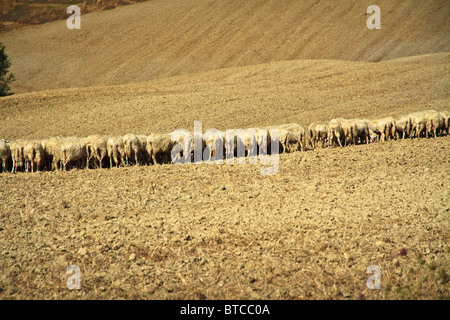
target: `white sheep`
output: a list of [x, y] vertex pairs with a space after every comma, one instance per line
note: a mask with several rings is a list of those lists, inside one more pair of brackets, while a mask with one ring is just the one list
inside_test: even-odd
[[139, 165], [138, 156], [139, 158], [140, 147], [139, 140], [137, 136], [133, 134], [127, 134], [122, 137], [123, 139], [124, 147], [125, 159], [125, 163], [128, 167], [130, 159], [134, 158], [136, 166], [137, 165]]
[[23, 147], [23, 152], [25, 164], [25, 171], [28, 172], [31, 166], [31, 172], [34, 172], [34, 168], [36, 164], [36, 170], [38, 171], [42, 169], [45, 162], [45, 153], [40, 141], [30, 141]]
[[2, 162], [2, 168], [3, 172], [6, 172], [7, 162], [11, 157], [11, 152], [9, 144], [5, 139], [0, 139], [0, 158]]
[[302, 126], [296, 123], [288, 123], [290, 124], [286, 124], [279, 126], [283, 129], [287, 129], [286, 145], [288, 152], [292, 152], [297, 150], [301, 151], [305, 151], [306, 147], [305, 142], [305, 132], [306, 132]]
[[370, 135], [370, 131], [369, 127], [367, 123], [364, 119], [352, 119], [352, 120], [354, 124], [352, 136], [353, 136], [353, 143], [355, 144], [360, 143], [364, 143], [368, 144], [371, 142]]
[[87, 160], [86, 147], [86, 143], [84, 139], [81, 139], [74, 137], [70, 138], [65, 138], [61, 145], [61, 151], [60, 149], [61, 154], [60, 158], [62, 162], [62, 170], [68, 170], [68, 164], [77, 162], [80, 164], [79, 168], [85, 167], [85, 163]]
[[341, 140], [345, 139], [345, 135], [343, 129], [342, 130], [342, 125], [340, 121], [336, 119], [333, 119], [329, 122], [328, 127], [328, 147], [335, 144], [336, 139], [339, 144], [342, 148], [342, 144]]
[[370, 143], [373, 143], [377, 141], [378, 137], [378, 136], [375, 132], [370, 129], [370, 128], [369, 126], [369, 131]]
[[[166, 163], [171, 163], [171, 156], [172, 148], [175, 144], [172, 139], [170, 134], [157, 134], [153, 133], [148, 136], [147, 141], [146, 147], [149, 157], [153, 162], [153, 164]], [[157, 161], [158, 158], [161, 161]]]
[[426, 129], [427, 135], [427, 137], [431, 136], [436, 137], [443, 131], [445, 130], [445, 120], [443, 116], [438, 112], [434, 111], [429, 111], [425, 114], [427, 121]]
[[[194, 159], [193, 160], [194, 152], [194, 138], [192, 133], [185, 129], [177, 129], [171, 133], [171, 137], [173, 146], [171, 153], [171, 158], [172, 162], [177, 164], [182, 163], [191, 163]], [[146, 148], [146, 153], [148, 160], [148, 164], [150, 164], [151, 160]]]
[[226, 146], [225, 133], [219, 130], [215, 129], [209, 129], [204, 133], [202, 138], [203, 140], [203, 161], [222, 161], [226, 153]]
[[400, 116], [395, 119], [395, 124], [396, 138], [399, 139], [401, 133], [402, 139], [404, 139], [410, 136], [411, 132], [411, 119], [409, 115], [402, 115], [404, 116]]
[[268, 154], [270, 153], [271, 139], [270, 133], [268, 129], [257, 128], [256, 131], [257, 144], [258, 146], [259, 154], [263, 153]]
[[324, 122], [312, 122], [308, 127], [309, 141], [312, 148], [313, 149], [315, 149], [315, 147], [318, 141], [322, 141], [322, 146], [323, 148], [327, 140], [328, 136], [328, 124]]
[[11, 172], [17, 173], [15, 172], [19, 171], [17, 170], [22, 171], [24, 166], [24, 157], [23, 150], [28, 141], [20, 139], [19, 139], [12, 141], [9, 143], [11, 152], [11, 156], [13, 163]]
[[48, 170], [53, 170], [62, 169], [61, 156], [61, 146], [63, 142], [63, 138], [57, 137], [51, 137], [51, 138], [41, 141], [41, 144], [44, 150], [46, 157], [46, 166]]
[[425, 111], [418, 111], [420, 112], [415, 112], [410, 114], [409, 116], [411, 119], [411, 123], [412, 127], [411, 132], [411, 137], [416, 137], [418, 140], [423, 132], [426, 136], [426, 133], [427, 119]]
[[237, 157], [237, 163], [245, 163], [245, 157], [249, 157], [249, 163], [253, 164], [257, 162], [258, 148], [260, 153], [263, 152], [264, 154], [268, 154], [268, 146], [270, 146], [270, 137], [269, 130], [264, 128], [250, 128], [246, 129], [228, 129], [224, 135], [224, 140], [223, 145], [225, 149], [227, 161], [228, 164], [234, 163], [234, 157]]
[[[288, 131], [287, 129], [282, 127], [282, 125], [277, 125], [279, 126], [271, 126], [265, 127], [262, 129], [267, 129], [268, 131], [269, 136], [271, 137], [270, 141], [270, 145], [278, 143], [279, 147], [279, 152], [281, 153], [285, 153], [287, 149], [287, 145]], [[276, 135], [274, 131], [274, 130], [278, 130], [278, 142], [272, 137], [275, 137]]]
[[386, 121], [382, 120], [370, 120], [364, 119], [368, 125], [371, 131], [374, 132], [377, 136], [377, 140], [381, 142], [385, 141], [386, 139], [387, 125]]
[[139, 148], [138, 161], [140, 157], [141, 159], [141, 163], [145, 164], [149, 164], [150, 163], [150, 159], [148, 158], [148, 154], [146, 151], [146, 147], [148, 135], [144, 134], [139, 134], [135, 136], [138, 138], [139, 142]]
[[354, 121], [346, 119], [340, 118], [335, 119], [338, 120], [341, 124], [342, 131], [344, 135], [343, 137], [344, 141], [343, 143], [345, 147], [346, 146], [347, 146], [349, 139], [352, 143], [354, 139], [354, 132], [356, 131], [355, 126], [356, 126], [354, 122]]
[[120, 137], [112, 137], [108, 139], [107, 144], [107, 148], [108, 156], [110, 160], [110, 168], [112, 168], [113, 164], [113, 160], [117, 168], [120, 164], [125, 164], [125, 156], [123, 138], [119, 136]]
[[388, 140], [392, 140], [395, 138], [396, 128], [396, 123], [394, 118], [392, 117], [388, 117], [381, 119], [384, 120], [386, 123], [386, 131], [387, 129], [386, 136], [390, 139]]
[[448, 135], [449, 134], [450, 134], [449, 130], [450, 126], [450, 112], [446, 111], [442, 111], [439, 113], [443, 116], [444, 120], [444, 129]]
[[85, 141], [87, 161], [86, 162], [86, 168], [89, 168], [90, 163], [92, 159], [96, 159], [99, 163], [99, 167], [102, 168], [103, 159], [107, 156], [108, 152], [107, 147], [107, 143], [108, 137], [97, 135], [91, 135], [86, 138]]

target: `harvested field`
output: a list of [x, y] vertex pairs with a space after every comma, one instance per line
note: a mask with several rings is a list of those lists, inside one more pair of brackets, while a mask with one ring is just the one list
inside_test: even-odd
[[[323, 148], [280, 155], [279, 171], [274, 175], [261, 176], [262, 165], [175, 164], [121, 167], [109, 169], [0, 173], [0, 299], [359, 299], [450, 299], [450, 134], [434, 138], [396, 140], [337, 148]], [[194, 121], [203, 121], [203, 132], [212, 128], [221, 130], [298, 123], [306, 129], [312, 121], [327, 121], [338, 117], [376, 119], [426, 110], [450, 111], [449, 7], [447, 1], [403, 1], [401, 6], [379, 0], [383, 19], [381, 31], [365, 28], [367, 1], [344, 1], [339, 5], [309, 1], [217, 1], [154, 0], [83, 15], [82, 30], [70, 34], [62, 20], [0, 33], [18, 80], [13, 85], [14, 95], [0, 98], [0, 139], [44, 139], [55, 137], [162, 133], [184, 128], [193, 131]], [[369, 290], [366, 285], [368, 266], [377, 265], [381, 271], [381, 290]], [[81, 290], [68, 290], [66, 269], [76, 264], [81, 270]]]
[[[2, 199], [1, 218], [2, 271], [0, 282], [2, 298], [63, 299], [72, 298], [95, 299], [336, 299], [358, 299], [362, 295], [370, 299], [435, 299], [448, 296], [448, 285], [444, 277], [449, 265], [449, 217], [450, 137], [415, 141], [398, 141], [281, 155], [279, 172], [273, 176], [261, 176], [258, 165], [171, 165], [100, 170], [75, 170], [67, 172], [44, 172], [36, 174], [0, 174]], [[82, 291], [69, 291], [66, 286], [68, 264], [81, 267]], [[368, 290], [366, 285], [368, 265], [378, 265], [381, 270], [382, 290]], [[399, 256], [402, 248], [407, 249], [407, 256]]]

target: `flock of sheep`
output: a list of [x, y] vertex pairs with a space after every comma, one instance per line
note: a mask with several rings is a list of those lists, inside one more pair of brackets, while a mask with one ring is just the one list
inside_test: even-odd
[[[159, 134], [141, 135], [127, 134], [123, 136], [111, 137], [93, 135], [86, 138], [70, 137], [53, 137], [42, 141], [17, 139], [9, 142], [0, 138], [0, 158], [2, 162], [1, 168], [2, 172], [32, 172], [42, 170], [67, 170], [74, 167], [83, 168], [98, 168], [118, 166], [170, 163], [173, 149], [182, 139], [174, 139], [172, 134]], [[237, 156], [238, 139], [245, 147], [245, 155], [255, 154], [256, 146], [261, 149], [263, 141], [267, 142], [265, 146], [270, 154], [269, 145], [279, 142], [279, 152], [292, 152], [309, 148], [313, 149], [321, 142], [322, 147], [338, 146], [342, 147], [351, 144], [370, 143], [376, 141], [384, 141], [389, 139], [431, 137], [449, 133], [450, 112], [429, 110], [414, 113], [396, 118], [389, 117], [377, 120], [336, 118], [328, 122], [313, 122], [306, 131], [299, 125], [295, 123], [258, 129], [252, 129], [242, 130], [240, 135], [234, 137], [232, 153]], [[202, 151], [206, 148], [212, 157], [216, 157], [216, 146], [223, 146], [223, 151], [227, 152], [226, 135], [216, 129], [217, 134], [202, 136]], [[190, 143], [191, 149], [191, 158], [194, 154], [194, 143]], [[219, 155], [225, 154], [220, 151]], [[221, 143], [217, 144], [219, 138]], [[274, 136], [279, 138], [274, 140]]]

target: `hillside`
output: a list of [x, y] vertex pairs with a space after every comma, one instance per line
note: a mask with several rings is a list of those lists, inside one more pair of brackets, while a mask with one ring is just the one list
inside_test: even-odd
[[371, 61], [379, 61], [414, 55], [450, 51], [450, 5], [448, 1], [409, 1], [395, 2], [386, 0], [376, 2], [381, 9], [382, 30], [369, 30], [366, 26], [366, 10], [372, 1], [343, 0], [338, 3], [309, 1], [264, 1], [260, 0], [238, 1], [203, 0], [156, 0], [83, 15], [81, 30], [68, 30], [64, 20], [24, 28], [0, 34], [0, 40], [6, 45], [13, 64], [12, 71], [18, 79], [12, 88], [16, 93], [57, 88], [123, 84], [173, 76], [241, 66], [254, 65], [277, 61], [307, 59], [329, 59]]
[[170, 132], [182, 128], [193, 130], [194, 120], [203, 121], [203, 129], [214, 128], [222, 130], [236, 128], [245, 128], [293, 122], [297, 122], [306, 127], [314, 120], [329, 120], [334, 117], [351, 117], [374, 118], [390, 115], [395, 116], [425, 109], [448, 110], [450, 95], [450, 53], [436, 54], [404, 58], [377, 63], [328, 60], [304, 60], [275, 62], [253, 66], [229, 68], [191, 75], [186, 75], [123, 86], [51, 90], [15, 95], [3, 98], [0, 113], [0, 136], [7, 139], [24, 138], [47, 138], [51, 136], [86, 136], [90, 134], [121, 135], [128, 133]]
[[16, 29], [28, 25], [35, 25], [57, 20], [66, 19], [69, 15], [65, 15], [67, 7], [74, 4], [80, 6], [82, 12], [86, 13], [116, 8], [118, 6], [136, 3], [143, 0], [84, 0], [81, 2], [70, 0], [3, 0], [0, 4], [0, 31], [6, 31]]
[[[26, 172], [0, 172], [0, 299], [225, 299], [449, 299], [450, 263], [449, 230], [450, 134], [427, 139], [406, 139], [279, 154], [279, 169], [275, 175], [261, 175], [262, 163], [240, 165], [176, 164]], [[115, 135], [167, 132], [182, 128], [193, 130], [194, 121], [203, 121], [203, 130], [259, 127], [297, 122], [305, 128], [315, 120], [328, 121], [334, 117], [375, 119], [430, 109], [450, 111], [450, 1], [376, 1], [382, 11], [382, 30], [367, 30], [366, 25], [368, 1], [286, 1], [155, 0], [83, 15], [81, 31], [68, 31], [63, 20], [0, 33], [0, 42], [5, 43], [18, 81], [14, 85], [15, 95], [0, 98], [0, 139], [43, 139], [55, 136]], [[81, 268], [81, 290], [68, 290], [66, 267], [75, 265]], [[381, 290], [367, 288], [367, 267], [375, 265], [381, 269]]]

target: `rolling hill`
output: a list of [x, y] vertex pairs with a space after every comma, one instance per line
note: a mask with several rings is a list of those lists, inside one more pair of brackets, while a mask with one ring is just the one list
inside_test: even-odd
[[[187, 165], [148, 165], [105, 169], [0, 173], [0, 299], [280, 299], [448, 299], [450, 244], [449, 221], [450, 135], [427, 139], [407, 139], [281, 154], [277, 175], [261, 176], [261, 164]], [[450, 111], [450, 64], [449, 1], [376, 1], [381, 9], [381, 30], [366, 29], [368, 1], [293, 1], [154, 0], [82, 16], [82, 30], [68, 30], [63, 20], [0, 33], [0, 41], [5, 43], [18, 81], [14, 85], [15, 95], [0, 98], [0, 139], [43, 139], [54, 136], [114, 135], [166, 132], [181, 128], [193, 130], [194, 120], [203, 121], [203, 130], [257, 127], [296, 122], [306, 127], [313, 121], [337, 117], [374, 119], [430, 109]], [[80, 266], [82, 289], [67, 290], [68, 265]], [[368, 267], [375, 265], [381, 269], [381, 290], [370, 290], [366, 285]]]
[[58, 88], [68, 88], [123, 84], [226, 68], [261, 64], [276, 61], [307, 59], [329, 59], [367, 61], [382, 61], [401, 57], [441, 52], [450, 50], [450, 5], [448, 1], [378, 1], [377, 5], [381, 8], [381, 30], [369, 30], [366, 26], [366, 10], [372, 1], [345, 0], [336, 2], [298, 1], [294, 0], [278, 1], [261, 0], [237, 1], [203, 0], [156, 0], [117, 8], [112, 10], [82, 15], [82, 30], [68, 30], [64, 20], [24, 28], [0, 34], [0, 39], [6, 46], [12, 61], [12, 71], [18, 79], [13, 88], [16, 93]]

